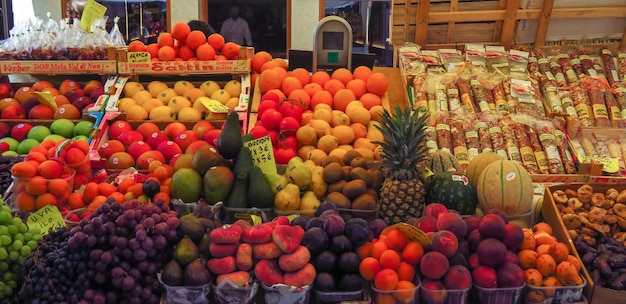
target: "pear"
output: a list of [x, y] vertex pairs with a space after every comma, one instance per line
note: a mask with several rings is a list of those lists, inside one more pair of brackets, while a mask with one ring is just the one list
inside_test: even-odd
[[277, 210], [282, 211], [298, 210], [300, 207], [300, 189], [297, 185], [293, 184], [287, 184], [284, 189], [280, 190], [276, 195], [274, 201], [274, 205]]
[[307, 159], [307, 160], [303, 162], [308, 166], [311, 171], [313, 171], [313, 170], [316, 166], [315, 162], [313, 160]]
[[304, 163], [300, 157], [293, 157], [288, 163], [285, 175], [290, 183], [292, 183], [296, 185], [302, 190], [306, 189], [311, 183], [312, 175], [311, 169]]
[[302, 215], [313, 216], [315, 212], [319, 207], [321, 203], [316, 194], [312, 191], [309, 191], [305, 192], [300, 201], [300, 210], [303, 211], [309, 211], [307, 212], [303, 212], [301, 213]]
[[321, 166], [316, 166], [312, 171], [312, 177], [311, 184], [309, 188], [316, 196], [319, 200], [320, 199], [325, 196], [327, 192], [328, 186], [326, 182], [323, 177], [323, 172], [324, 168]]
[[283, 175], [276, 173], [267, 173], [269, 174], [265, 174], [265, 177], [268, 181], [275, 195], [276, 194], [281, 190], [284, 189], [287, 184], [289, 184], [289, 182], [287, 178]]

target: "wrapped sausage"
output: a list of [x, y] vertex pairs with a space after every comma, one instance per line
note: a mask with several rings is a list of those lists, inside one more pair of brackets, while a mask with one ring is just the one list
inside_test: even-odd
[[[539, 103], [536, 99], [533, 90], [533, 85], [531, 81], [524, 80], [518, 79], [511, 79], [510, 82], [509, 89], [511, 97], [515, 100], [516, 110], [517, 113], [529, 115], [534, 116], [543, 116], [543, 114], [539, 114], [540, 110], [538, 106]], [[541, 95], [540, 93], [537, 95]]]
[[461, 77], [457, 79], [456, 85], [458, 89], [458, 93], [459, 93], [462, 105], [468, 115], [472, 115], [477, 113], [476, 107], [469, 84], [465, 79]]
[[502, 82], [499, 82], [498, 84], [494, 86], [492, 91], [495, 102], [496, 109], [498, 112], [503, 111], [504, 111], [508, 112], [509, 111], [505, 92], [504, 87]]
[[590, 102], [587, 95], [581, 86], [573, 86], [570, 90], [570, 96], [574, 104], [577, 116], [580, 120], [583, 127], [591, 127], [594, 125], [591, 114], [592, 112]]
[[613, 59], [613, 55], [610, 49], [603, 48], [601, 54], [601, 55], [605, 70], [604, 70], [609, 83], [613, 88], [621, 87], [620, 79], [617, 68]]
[[457, 118], [458, 119], [452, 119], [450, 123], [451, 131], [453, 154], [458, 161], [464, 171], [469, 163], [469, 156], [468, 149], [466, 145], [465, 132], [464, 125], [462, 120]]
[[598, 157], [603, 158], [610, 158], [611, 156], [609, 149], [607, 145], [604, 141], [599, 140], [595, 140], [594, 144], [597, 152], [598, 153]]
[[580, 143], [584, 151], [584, 155], [588, 157], [595, 158], [599, 157], [599, 154], [594, 144], [590, 139], [586, 137], [582, 137], [580, 140]]
[[572, 68], [572, 69], [576, 75], [576, 77], [580, 79], [580, 78], [585, 76], [585, 74], [579, 58], [572, 58], [570, 61]]
[[426, 146], [429, 153], [433, 153], [439, 150], [437, 144], [435, 133], [435, 128], [430, 125], [425, 128], [425, 132]]
[[442, 84], [440, 84], [435, 87], [435, 91], [436, 109], [438, 111], [449, 111], [447, 95], [446, 90], [446, 86]]
[[522, 162], [523, 165], [528, 172], [532, 174], [539, 174], [540, 172], [530, 140], [526, 133], [523, 125], [519, 123], [512, 123], [510, 126], [513, 132], [513, 135], [519, 147], [519, 151]]
[[[579, 58], [582, 68], [584, 75], [589, 76], [597, 79], [597, 75], [595, 71], [593, 62], [590, 56], [586, 54], [580, 54]], [[579, 79], [580, 77], [582, 75], [579, 75]]]
[[502, 119], [500, 122], [500, 126], [502, 130], [502, 134], [504, 135], [505, 141], [506, 151], [509, 159], [517, 162], [522, 163], [521, 153], [516, 143], [517, 140], [511, 123], [505, 123]]
[[488, 105], [491, 112], [495, 112], [496, 108], [495, 98], [494, 97], [493, 93], [492, 88], [485, 86], [482, 88], [484, 95]]
[[500, 73], [507, 74], [510, 72], [509, 67], [507, 53], [503, 46], [494, 46], [486, 45], [485, 48], [485, 53], [486, 63], [488, 68], [493, 71], [500, 71]]
[[624, 163], [624, 159], [621, 150], [620, 146], [619, 141], [615, 139], [607, 140], [607, 144], [609, 151], [611, 157], [614, 158], [618, 159], [618, 163], [621, 174], [619, 174], [623, 176], [623, 174], [626, 170], [626, 164]]
[[428, 112], [430, 115], [434, 115], [438, 110], [437, 99], [436, 101], [435, 94], [433, 93], [427, 93], [427, 98]]
[[525, 73], [527, 70], [529, 53], [528, 52], [512, 49], [510, 49], [508, 57], [508, 61], [511, 73], [512, 72], [518, 72]]
[[437, 144], [439, 149], [447, 152], [452, 153], [452, 147], [451, 128], [448, 121], [448, 114], [445, 112], [440, 112], [436, 114], [435, 123], [435, 131], [437, 140]]
[[561, 103], [564, 111], [566, 113], [571, 117], [578, 117], [574, 104], [573, 100], [570, 98], [569, 91], [562, 91], [559, 93], [563, 93], [563, 95], [561, 99]]
[[540, 173], [545, 174], [549, 174], [549, 166], [547, 154], [544, 150], [538, 135], [534, 128], [528, 125], [523, 125], [527, 135], [538, 165]]
[[573, 150], [573, 151], [578, 158], [581, 158], [586, 157], [586, 154], [584, 150], [580, 141], [581, 140], [575, 139], [571, 139], [570, 137], [570, 144]]
[[507, 159], [506, 144], [503, 132], [497, 120], [495, 118], [487, 121], [489, 138], [491, 142], [491, 146], [496, 153], [505, 159]]
[[555, 141], [558, 151], [563, 163], [564, 170], [566, 174], [574, 174], [577, 172], [576, 167], [571, 154], [567, 148], [567, 144], [566, 137], [565, 133], [560, 129], [555, 129], [554, 133]]
[[550, 65], [548, 58], [539, 58], [538, 60], [538, 64], [539, 70], [542, 74], [546, 76], [548, 81], [550, 81], [553, 85], [557, 86], [558, 85], [555, 77], [551, 70]]
[[622, 155], [623, 158], [626, 159], [626, 141], [625, 141], [621, 139], [620, 138], [619, 146], [620, 144], [620, 148]]
[[560, 99], [558, 95], [558, 92], [556, 87], [551, 85], [547, 85], [545, 86], [544, 87], [544, 95], [546, 99], [547, 103], [548, 106], [551, 111], [551, 112], [558, 113], [562, 113], [563, 111], [563, 107]]
[[615, 98], [618, 105], [620, 109], [620, 116], [622, 120], [626, 122], [626, 88], [618, 88], [616, 89], [615, 90]]
[[461, 103], [459, 96], [459, 91], [455, 85], [450, 82], [446, 84], [446, 92], [448, 101], [449, 109], [450, 111], [454, 112], [460, 110], [464, 112]]
[[556, 61], [550, 61], [549, 66], [550, 64], [550, 69], [555, 78], [556, 82], [559, 87], [565, 87], [567, 86], [567, 82], [565, 78], [565, 76], [561, 67]]
[[560, 53], [562, 54], [558, 54], [555, 58], [559, 65], [560, 65], [565, 76], [566, 81], [569, 86], [577, 85], [578, 81], [578, 77], [575, 71], [573, 70], [571, 62], [569, 58], [569, 55], [565, 53]]
[[509, 79], [508, 77], [503, 80], [502, 85], [502, 89], [504, 90], [504, 94], [506, 101], [508, 111], [511, 115], [517, 113], [518, 100], [517, 99], [512, 97], [510, 87], [510, 77]]
[[620, 108], [616, 99], [612, 92], [607, 89], [604, 93], [605, 98], [606, 106], [608, 110], [608, 114], [611, 121], [611, 127], [621, 127], [624, 125], [622, 120]]
[[[477, 80], [473, 79], [471, 80], [470, 81], [470, 87], [476, 103], [480, 112], [483, 113], [487, 113], [491, 112], [491, 108], [489, 102], [488, 104], [487, 98], [483, 90], [482, 84]], [[494, 106], [495, 108], [495, 103]]]
[[604, 92], [596, 87], [591, 87], [588, 92], [589, 97], [592, 107], [593, 111], [593, 115], [595, 119], [595, 127], [609, 127], [610, 125], [607, 107], [606, 106]]
[[474, 157], [478, 155], [481, 150], [479, 137], [477, 131], [468, 123], [464, 123], [465, 136], [464, 136], [468, 153], [468, 159], [471, 161]]
[[529, 57], [528, 60], [528, 72], [531, 76], [532, 77], [537, 74], [540, 74], [538, 62], [538, 59], [535, 57]]
[[623, 87], [626, 87], [626, 51], [620, 51], [618, 55], [618, 75]]
[[561, 158], [556, 143], [554, 133], [554, 127], [552, 123], [547, 121], [541, 121], [537, 123], [537, 130], [541, 144], [546, 153], [548, 161], [549, 169], [550, 174], [562, 174], [565, 172]]
[[426, 91], [424, 87], [425, 75], [417, 76], [413, 79], [414, 96], [414, 110], [423, 113], [428, 113], [428, 99]]
[[479, 117], [476, 118], [475, 122], [474, 127], [478, 135], [479, 140], [480, 144], [480, 152], [484, 152], [493, 151], [493, 149], [489, 135], [489, 127], [487, 123], [483, 118], [479, 116]]

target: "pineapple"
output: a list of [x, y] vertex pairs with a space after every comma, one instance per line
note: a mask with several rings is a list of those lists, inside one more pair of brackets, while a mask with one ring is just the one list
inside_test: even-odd
[[426, 188], [420, 177], [422, 164], [427, 156], [427, 151], [424, 143], [425, 139], [425, 125], [428, 115], [422, 115], [417, 111], [411, 113], [411, 109], [402, 109], [397, 105], [394, 117], [385, 109], [378, 125], [375, 126], [383, 134], [384, 142], [373, 142], [382, 146], [383, 162], [382, 171], [385, 179], [380, 190], [380, 208], [381, 218], [390, 225], [401, 222], [405, 222], [412, 217], [419, 217], [424, 205]]

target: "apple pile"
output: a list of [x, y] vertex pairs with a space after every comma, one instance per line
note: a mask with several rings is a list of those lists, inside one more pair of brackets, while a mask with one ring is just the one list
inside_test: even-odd
[[238, 104], [241, 91], [241, 83], [237, 80], [228, 81], [222, 89], [217, 82], [211, 80], [205, 81], [197, 87], [191, 82], [184, 80], [179, 80], [171, 88], [163, 81], [152, 81], [145, 86], [138, 82], [126, 82], [123, 91], [123, 97], [117, 103], [118, 110], [125, 113], [128, 120], [139, 120], [170, 121], [174, 120], [189, 121], [197, 121], [205, 119], [214, 120], [225, 119], [225, 114], [210, 112], [204, 104], [209, 103], [225, 106], [232, 111]]
[[157, 160], [164, 164], [174, 165], [178, 159], [186, 154], [192, 154], [199, 148], [210, 143], [214, 146], [221, 133], [221, 129], [216, 129], [211, 122], [202, 120], [195, 123], [190, 131], [182, 122], [171, 122], [162, 131], [154, 122], [143, 122], [134, 129], [130, 123], [124, 120], [117, 120], [110, 123], [107, 130], [109, 140], [103, 143], [97, 150], [101, 158], [107, 159], [108, 169], [125, 169], [133, 166], [139, 169], [147, 170], [152, 160]]
[[[104, 90], [100, 81], [94, 80], [89, 81], [83, 86], [79, 83], [71, 79], [66, 79], [56, 89], [51, 82], [42, 80], [34, 83], [31, 87], [26, 86], [18, 88], [15, 92], [14, 95], [0, 99], [0, 119], [58, 119], [62, 118], [71, 119], [81, 119], [82, 111], [92, 106], [99, 96], [103, 94]], [[37, 92], [46, 92], [52, 95], [52, 99], [58, 109], [55, 110], [48, 105], [40, 102], [33, 93]]]
[[377, 219], [370, 223], [360, 218], [355, 218], [345, 221], [338, 213], [337, 207], [332, 203], [324, 202], [316, 212], [316, 217], [299, 216], [292, 221], [291, 225], [302, 227], [305, 231], [301, 244], [310, 250], [312, 262], [317, 273], [314, 286], [319, 292], [350, 292], [362, 290], [362, 281], [359, 275], [359, 266], [361, 258], [355, 250], [379, 234], [386, 226], [383, 220]]
[[28, 122], [21, 122], [12, 126], [5, 122], [0, 122], [0, 150], [4, 156], [26, 155], [35, 147], [48, 140], [55, 143], [61, 140], [67, 139], [80, 140], [87, 140], [93, 130], [93, 123], [90, 121], [81, 121], [75, 124], [74, 122], [67, 119], [57, 119], [49, 126], [32, 124]]

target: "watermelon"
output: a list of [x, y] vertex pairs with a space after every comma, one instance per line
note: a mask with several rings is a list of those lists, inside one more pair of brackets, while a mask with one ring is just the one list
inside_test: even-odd
[[513, 215], [524, 214], [530, 211], [534, 197], [531, 176], [522, 165], [517, 162], [508, 160], [500, 160], [492, 163], [485, 167], [480, 176], [476, 188], [479, 204], [482, 210], [499, 209], [503, 211], [508, 215]]
[[433, 203], [441, 203], [449, 209], [453, 209], [457, 211], [462, 215], [471, 215], [475, 213], [477, 202], [477, 196], [474, 186], [470, 183], [468, 177], [455, 171], [447, 171], [435, 175], [427, 187], [425, 201], [426, 205]]

